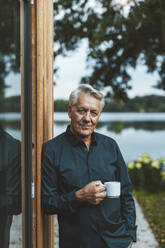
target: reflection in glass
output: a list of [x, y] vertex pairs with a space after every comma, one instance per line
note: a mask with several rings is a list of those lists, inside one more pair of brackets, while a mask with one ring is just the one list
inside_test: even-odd
[[1, 0], [0, 17], [0, 92], [0, 248], [18, 248], [22, 247], [21, 241], [22, 239], [21, 208], [21, 152], [20, 117], [17, 121], [13, 118], [6, 119], [6, 116], [14, 114], [20, 115], [20, 94], [21, 96], [20, 87], [21, 83], [20, 82], [20, 0]]
[[102, 125], [107, 125], [107, 128], [110, 131], [112, 131], [116, 133], [120, 133], [125, 129], [133, 128], [133, 129], [137, 130], [156, 131], [161, 130], [165, 130], [165, 122], [159, 122], [145, 121], [137, 122], [134, 121], [130, 122], [113, 122], [108, 124], [106, 123], [102, 123], [104, 124]]
[[9, 247], [10, 233], [11, 224], [12, 224], [13, 215], [18, 215], [21, 211], [21, 143], [6, 132], [0, 127], [0, 237], [1, 247], [4, 248]]

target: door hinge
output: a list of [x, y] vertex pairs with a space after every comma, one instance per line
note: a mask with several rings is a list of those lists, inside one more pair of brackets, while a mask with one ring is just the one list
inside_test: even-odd
[[32, 189], [31, 187], [32, 198], [35, 198], [35, 184], [36, 183], [32, 182]]

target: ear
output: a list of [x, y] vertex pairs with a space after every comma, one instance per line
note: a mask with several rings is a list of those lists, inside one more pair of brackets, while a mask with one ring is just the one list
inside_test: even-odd
[[72, 109], [70, 105], [69, 104], [68, 111], [68, 115], [70, 119], [71, 117], [71, 109]]

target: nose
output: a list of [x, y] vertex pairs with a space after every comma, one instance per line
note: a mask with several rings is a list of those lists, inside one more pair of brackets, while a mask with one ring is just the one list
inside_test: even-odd
[[91, 118], [90, 113], [91, 112], [87, 111], [84, 116], [84, 120], [87, 122], [89, 122]]

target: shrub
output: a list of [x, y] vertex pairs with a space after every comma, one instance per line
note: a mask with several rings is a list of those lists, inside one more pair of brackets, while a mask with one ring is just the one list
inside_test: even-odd
[[162, 189], [165, 190], [165, 171], [162, 171]]
[[142, 189], [148, 192], [155, 193], [165, 188], [165, 171], [163, 171], [164, 167], [165, 158], [160, 158], [154, 161], [151, 158], [148, 154], [144, 154], [136, 160], [128, 163], [128, 170], [133, 186], [135, 190], [139, 190]]

